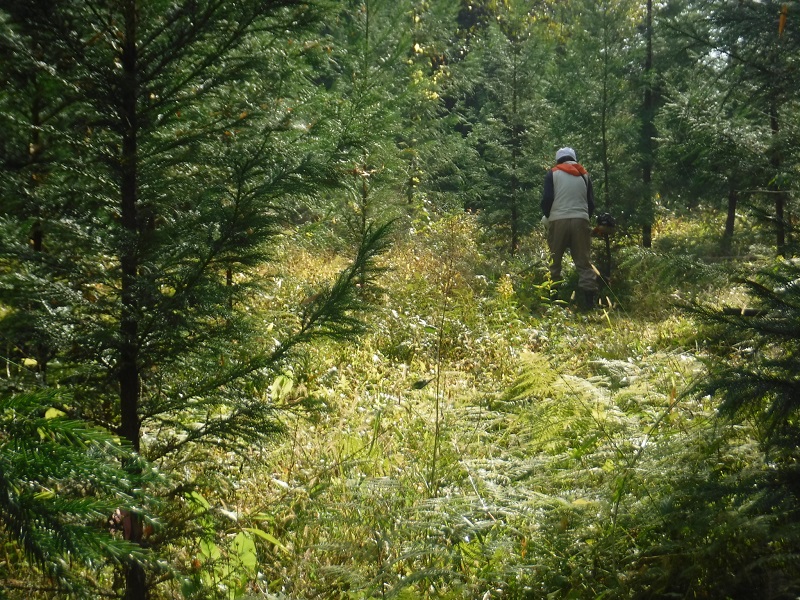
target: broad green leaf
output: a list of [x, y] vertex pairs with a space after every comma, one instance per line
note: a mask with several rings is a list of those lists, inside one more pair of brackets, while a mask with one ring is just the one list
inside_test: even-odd
[[252, 537], [243, 531], [236, 535], [233, 541], [233, 549], [242, 565], [246, 568], [251, 570], [255, 570], [258, 564], [256, 548]]

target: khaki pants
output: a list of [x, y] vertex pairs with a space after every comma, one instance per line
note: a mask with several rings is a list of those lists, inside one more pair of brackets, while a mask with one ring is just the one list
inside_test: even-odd
[[548, 223], [547, 239], [550, 252], [550, 274], [553, 281], [561, 280], [562, 259], [565, 251], [569, 249], [579, 277], [578, 284], [579, 289], [591, 292], [596, 292], [598, 288], [595, 272], [591, 264], [590, 254], [591, 248], [590, 223], [584, 219], [575, 218], [573, 219], [559, 219]]

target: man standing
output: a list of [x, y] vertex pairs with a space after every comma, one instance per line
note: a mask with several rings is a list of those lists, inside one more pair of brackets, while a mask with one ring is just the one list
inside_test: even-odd
[[571, 148], [565, 147], [558, 150], [556, 154], [556, 165], [546, 173], [544, 184], [544, 189], [541, 207], [548, 224], [547, 239], [550, 252], [550, 274], [553, 281], [561, 280], [562, 257], [565, 251], [569, 249], [579, 276], [578, 285], [578, 299], [587, 309], [593, 307], [598, 287], [594, 269], [590, 259], [591, 242], [589, 220], [594, 211], [594, 201], [592, 183], [588, 173], [584, 167], [577, 162], [577, 153]]

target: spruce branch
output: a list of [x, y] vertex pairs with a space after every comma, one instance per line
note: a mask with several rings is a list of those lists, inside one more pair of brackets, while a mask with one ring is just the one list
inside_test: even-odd
[[5, 533], [17, 544], [29, 561], [57, 580], [63, 589], [76, 590], [84, 587], [70, 560], [89, 566], [109, 561], [119, 564], [131, 560], [144, 564], [154, 561], [151, 553], [139, 546], [111, 535], [107, 523], [112, 514], [118, 509], [147, 511], [143, 504], [149, 502], [137, 490], [157, 480], [154, 472], [144, 469], [142, 478], [132, 481], [130, 472], [122, 467], [122, 461], [141, 463], [141, 459], [110, 433], [82, 422], [51, 413], [53, 405], [64, 401], [55, 390], [0, 397], [0, 524]]

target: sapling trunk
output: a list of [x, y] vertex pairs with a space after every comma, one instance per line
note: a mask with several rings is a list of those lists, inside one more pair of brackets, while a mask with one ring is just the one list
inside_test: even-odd
[[437, 474], [439, 454], [441, 445], [441, 419], [442, 375], [441, 370], [443, 358], [444, 336], [446, 317], [449, 310], [449, 302], [453, 284], [453, 256], [448, 256], [445, 267], [444, 276], [443, 296], [437, 335], [435, 402], [434, 435], [434, 442], [428, 486], [431, 497], [435, 496], [438, 491]]

